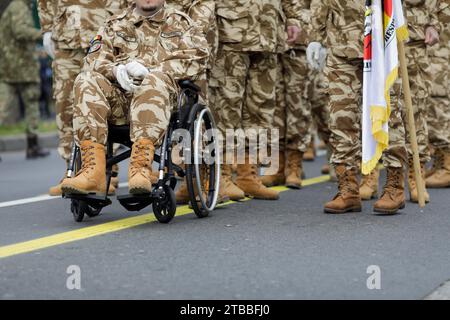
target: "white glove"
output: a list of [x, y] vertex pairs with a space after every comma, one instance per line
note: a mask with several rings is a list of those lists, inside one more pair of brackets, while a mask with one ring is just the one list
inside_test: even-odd
[[311, 42], [308, 46], [306, 51], [307, 57], [308, 62], [312, 68], [316, 70], [320, 70], [324, 66], [327, 54], [326, 48], [325, 48], [318, 42]]
[[145, 78], [145, 77], [149, 72], [149, 71], [145, 66], [140, 63], [136, 61], [132, 61], [132, 62], [126, 64], [126, 69], [128, 73], [132, 78], [141, 80]]
[[137, 87], [133, 84], [133, 80], [130, 77], [128, 73], [125, 65], [118, 65], [116, 68], [116, 78], [121, 87], [126, 91], [131, 92], [133, 92], [136, 88]]
[[43, 35], [43, 45], [45, 50], [49, 56], [53, 59], [54, 59], [55, 55], [55, 44], [53, 40], [52, 39], [52, 32], [45, 32]]

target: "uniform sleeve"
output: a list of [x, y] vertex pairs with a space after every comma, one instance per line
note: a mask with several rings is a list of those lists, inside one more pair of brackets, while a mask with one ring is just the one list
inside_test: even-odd
[[33, 42], [41, 40], [42, 36], [40, 31], [34, 27], [34, 23], [32, 13], [29, 7], [28, 7], [22, 2], [15, 2], [11, 4], [11, 13], [12, 11], [11, 20], [12, 28], [11, 28], [13, 36], [16, 40], [23, 41], [33, 41]]
[[304, 26], [303, 27], [300, 20], [300, 16], [302, 9], [302, 7], [299, 0], [282, 0], [281, 2], [283, 11], [287, 18], [287, 25], [290, 26], [298, 26], [299, 28], [303, 28]]
[[113, 44], [112, 39], [114, 33], [107, 27], [107, 28], [100, 31], [98, 36], [91, 40], [91, 44], [87, 55], [84, 60], [83, 71], [94, 71], [99, 73], [103, 75], [111, 81], [115, 81], [115, 77], [113, 71], [114, 67], [118, 65], [115, 61]]
[[326, 38], [326, 29], [329, 11], [329, 5], [328, 0], [311, 0], [311, 7], [310, 11], [311, 17], [311, 21], [309, 33], [310, 33], [310, 42], [318, 42], [324, 45]]
[[41, 27], [41, 28], [44, 33], [47, 32], [51, 32], [53, 27], [53, 22], [55, 14], [54, 9], [54, 0], [38, 0], [38, 10]]
[[158, 64], [153, 71], [161, 72], [167, 75], [175, 81], [183, 79], [197, 80], [202, 75], [206, 72], [206, 70], [209, 54], [208, 45], [206, 40], [200, 27], [193, 25], [180, 37], [164, 38], [160, 39], [160, 45], [157, 49], [156, 55]]
[[427, 5], [429, 8], [429, 22], [428, 26], [434, 27], [437, 31], [441, 31], [440, 24], [438, 17], [438, 13], [440, 4], [440, 1], [445, 1], [443, 0], [429, 0], [429, 1]]
[[210, 48], [210, 64], [212, 64], [217, 54], [219, 41], [219, 36], [215, 12], [215, 1], [206, 0], [204, 1], [197, 1], [189, 8], [188, 13], [192, 20], [198, 24], [202, 29]]

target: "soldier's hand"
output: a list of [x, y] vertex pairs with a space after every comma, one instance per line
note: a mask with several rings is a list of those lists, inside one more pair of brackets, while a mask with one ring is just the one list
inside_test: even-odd
[[136, 87], [133, 83], [133, 81], [130, 77], [128, 73], [125, 65], [119, 65], [114, 69], [114, 73], [119, 84], [125, 91], [132, 92], [136, 89]]
[[52, 32], [45, 32], [43, 36], [43, 45], [46, 52], [53, 60], [55, 56], [55, 45], [53, 40], [52, 39]]
[[132, 62], [126, 64], [126, 69], [128, 73], [132, 78], [140, 80], [143, 80], [148, 73], [149, 73], [149, 71], [145, 66], [140, 63], [136, 61], [132, 61]]
[[287, 32], [288, 38], [287, 40], [288, 44], [293, 45], [297, 40], [300, 34], [300, 28], [296, 26], [288, 26], [287, 28]]
[[434, 27], [430, 26], [428, 28], [427, 26], [425, 37], [425, 44], [429, 46], [432, 46], [438, 43], [439, 41], [439, 34], [437, 30]]

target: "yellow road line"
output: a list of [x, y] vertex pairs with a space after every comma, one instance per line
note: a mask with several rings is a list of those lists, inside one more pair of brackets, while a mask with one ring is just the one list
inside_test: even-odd
[[[130, 228], [157, 221], [153, 213], [149, 213], [133, 217], [121, 219], [114, 221], [97, 225], [96, 226], [86, 227], [71, 231], [61, 233], [36, 239], [0, 247], [0, 258], [5, 258], [46, 248], [72, 242], [86, 239], [97, 236]], [[302, 185], [306, 186], [321, 183], [329, 180], [329, 176], [321, 176], [315, 178], [304, 180]], [[177, 208], [176, 216], [182, 216], [194, 212], [187, 206], [181, 206]], [[288, 190], [286, 187], [275, 187], [273, 188], [282, 192]], [[235, 202], [233, 200], [219, 206], [225, 206]]]

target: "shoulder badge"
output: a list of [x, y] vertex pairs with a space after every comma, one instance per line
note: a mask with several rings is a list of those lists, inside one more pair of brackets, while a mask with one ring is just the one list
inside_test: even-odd
[[90, 42], [90, 47], [88, 53], [89, 54], [93, 53], [99, 50], [101, 50], [100, 49], [102, 45], [102, 36], [100, 35], [96, 35]]

